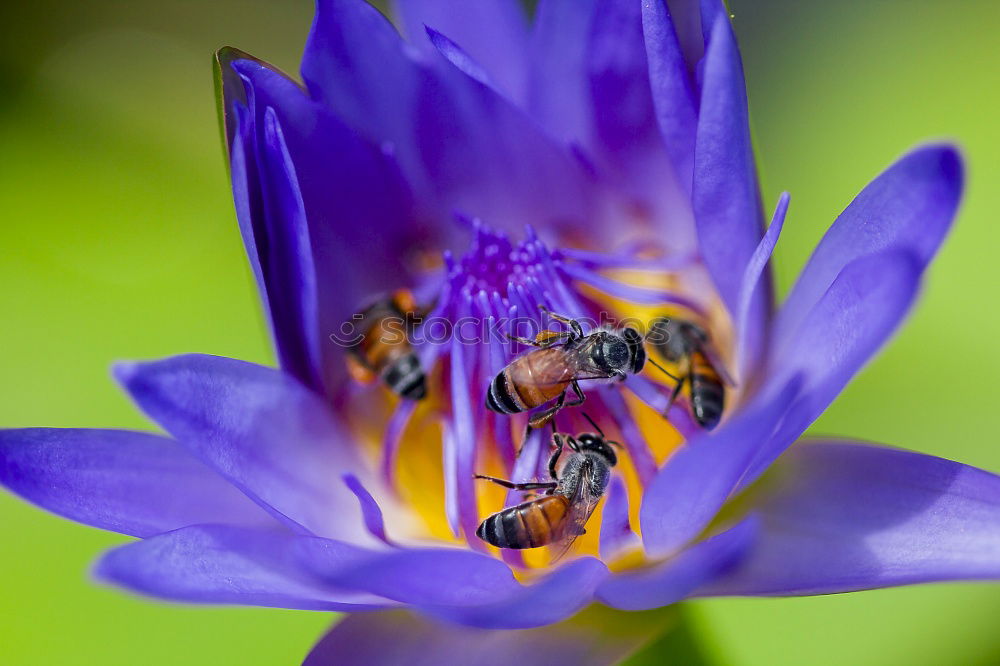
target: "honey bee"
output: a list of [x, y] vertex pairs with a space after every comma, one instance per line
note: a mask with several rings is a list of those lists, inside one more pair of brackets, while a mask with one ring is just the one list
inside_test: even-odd
[[417, 308], [410, 293], [404, 289], [372, 304], [353, 318], [361, 335], [360, 339], [348, 348], [348, 368], [352, 378], [366, 383], [377, 377], [393, 392], [406, 399], [419, 400], [426, 396], [427, 388], [426, 377], [419, 360], [410, 342], [408, 334], [413, 325]]
[[[553, 400], [556, 404], [532, 417], [528, 423], [534, 428], [544, 426], [561, 408], [583, 404], [585, 398], [577, 382], [590, 379], [623, 379], [642, 370], [646, 360], [644, 338], [633, 328], [616, 329], [602, 328], [585, 335], [579, 322], [550, 312], [543, 306], [539, 307], [552, 318], [567, 325], [570, 330], [562, 332], [541, 331], [534, 340], [509, 336], [513, 340], [536, 348], [516, 358], [493, 378], [486, 395], [485, 404], [492, 411], [503, 414], [515, 414], [539, 407]], [[574, 402], [567, 402], [567, 393], [571, 389], [574, 394]]]
[[[553, 433], [554, 450], [548, 462], [548, 469], [551, 481], [541, 482], [517, 483], [478, 474], [476, 478], [490, 481], [509, 489], [520, 491], [544, 491], [543, 495], [497, 512], [486, 518], [477, 529], [477, 536], [486, 542], [499, 548], [524, 549], [556, 544], [558, 549], [556, 559], [564, 553], [578, 536], [585, 533], [584, 527], [606, 490], [611, 478], [611, 470], [617, 463], [617, 457], [611, 446], [619, 444], [607, 440], [595, 423], [597, 433], [584, 433], [575, 437], [562, 433]], [[572, 453], [562, 456], [564, 447], [568, 447]]]
[[678, 396], [685, 381], [690, 384], [691, 410], [696, 422], [704, 428], [710, 430], [717, 426], [724, 410], [725, 400], [725, 389], [721, 375], [712, 359], [709, 335], [703, 328], [692, 322], [681, 319], [659, 318], [653, 324], [653, 344], [668, 361], [681, 364], [680, 377], [668, 402], [667, 411]]

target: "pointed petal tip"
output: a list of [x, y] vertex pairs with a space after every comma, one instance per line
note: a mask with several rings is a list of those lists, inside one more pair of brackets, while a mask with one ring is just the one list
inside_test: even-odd
[[113, 379], [123, 388], [128, 386], [139, 372], [144, 363], [137, 361], [117, 361], [111, 364], [110, 372]]
[[890, 169], [902, 163], [909, 163], [914, 166], [919, 165], [930, 175], [934, 175], [944, 180], [961, 186], [964, 182], [965, 170], [965, 159], [962, 149], [957, 143], [945, 140], [927, 142], [917, 145], [901, 157]]

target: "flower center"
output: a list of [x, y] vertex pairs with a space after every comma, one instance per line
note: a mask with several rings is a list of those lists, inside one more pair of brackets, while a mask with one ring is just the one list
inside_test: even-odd
[[[691, 391], [692, 353], [680, 343], [676, 328], [657, 330], [666, 317], [680, 316], [710, 338], [710, 299], [692, 300], [677, 289], [701, 268], [689, 261], [669, 261], [634, 247], [606, 255], [567, 249], [551, 250], [529, 229], [518, 243], [475, 222], [469, 250], [459, 258], [446, 253], [436, 298], [409, 331], [409, 343], [429, 381], [426, 400], [393, 399], [396, 405], [386, 420], [379, 447], [382, 473], [406, 503], [415, 508], [433, 537], [462, 540], [481, 551], [492, 548], [476, 533], [485, 517], [526, 500], [526, 493], [474, 477], [487, 475], [515, 483], [551, 484], [535, 490], [535, 497], [553, 492], [568, 496], [568, 482], [558, 468], [554, 479], [549, 464], [556, 432], [586, 441], [620, 442], [621, 451], [599, 460], [613, 460], [610, 480], [597, 493], [616, 493], [617, 533], [637, 524], [640, 494], [666, 456], [699, 426], [687, 414], [697, 415], [698, 393]], [[603, 530], [600, 506], [573, 545], [574, 551], [607, 554], [608, 528]], [[669, 415], [676, 427], [661, 414], [677, 384], [670, 376], [688, 379]], [[502, 548], [501, 555], [514, 566], [526, 565], [519, 550]], [[526, 551], [530, 565], [545, 564], [548, 558], [533, 551]], [[592, 460], [574, 449], [559, 464], [570, 466], [569, 459]], [[545, 427], [530, 428], [552, 411]], [[520, 362], [528, 353], [543, 361]]]

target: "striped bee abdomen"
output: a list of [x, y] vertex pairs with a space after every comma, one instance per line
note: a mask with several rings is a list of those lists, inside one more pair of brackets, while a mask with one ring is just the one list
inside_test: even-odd
[[690, 376], [691, 398], [692, 411], [696, 421], [703, 427], [710, 430], [719, 424], [724, 408], [724, 387], [719, 375], [703, 353], [695, 352], [692, 356], [692, 367]]
[[503, 414], [514, 414], [524, 411], [528, 408], [519, 397], [507, 379], [507, 368], [496, 375], [491, 383], [486, 396], [486, 406], [492, 411]]
[[420, 400], [426, 396], [426, 378], [417, 355], [413, 351], [399, 357], [383, 371], [382, 377], [387, 386], [394, 392], [407, 399]]
[[477, 531], [477, 535], [486, 542], [499, 548], [522, 549], [544, 546], [556, 540], [560, 535], [569, 507], [569, 501], [565, 496], [557, 494], [541, 497], [503, 510], [490, 516], [482, 522]]
[[566, 390], [573, 377], [564, 352], [558, 348], [547, 348], [537, 350], [515, 359], [497, 375], [491, 383], [486, 398], [486, 406], [493, 411], [504, 414], [520, 413], [540, 406], [557, 397]]

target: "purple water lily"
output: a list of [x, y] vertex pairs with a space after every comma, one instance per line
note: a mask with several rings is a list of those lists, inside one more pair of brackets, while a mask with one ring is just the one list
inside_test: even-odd
[[[117, 365], [115, 376], [144, 412], [168, 434], [42, 428], [0, 431], [0, 481], [15, 493], [66, 518], [140, 538], [104, 555], [95, 569], [102, 580], [163, 599], [352, 612], [313, 649], [309, 663], [371, 663], [405, 654], [413, 664], [469, 660], [492, 664], [549, 654], [580, 663], [610, 663], [663, 628], [658, 623], [594, 621], [592, 604], [627, 612], [655, 609], [695, 596], [821, 594], [932, 581], [1000, 579], [1000, 477], [959, 463], [866, 443], [829, 439], [794, 443], [904, 319], [959, 206], [962, 160], [951, 145], [926, 145], [904, 156], [869, 184], [834, 222], [777, 312], [768, 268], [790, 201], [783, 194], [766, 226], [750, 141], [742, 66], [729, 18], [721, 2], [669, 3], [652, 0], [541, 0], [531, 24], [515, 0], [398, 0], [398, 30], [364, 0], [321, 0], [302, 64], [304, 87], [260, 61], [233, 50], [219, 52], [219, 79], [238, 220], [273, 332], [280, 370], [205, 354]], [[522, 499], [473, 480], [484, 471], [517, 481], [547, 480], [548, 431], [524, 433], [525, 417], [492, 413], [483, 404], [491, 378], [526, 348], [505, 339], [514, 321], [540, 329], [558, 326], [538, 308], [596, 322], [605, 314], [647, 322], [661, 314], [697, 318], [710, 334], [721, 372], [732, 375], [723, 422], [710, 433], [693, 421], [686, 396], [668, 406], [672, 383], [653, 368], [615, 384], [585, 384], [587, 413], [624, 446], [606, 497], [567, 557], [557, 561], [488, 548], [475, 534], [483, 517]], [[429, 309], [412, 342], [429, 379], [426, 400], [400, 400], [380, 385], [359, 386], [346, 373], [343, 325], [374, 298], [400, 288], [410, 288]], [[591, 429], [575, 409], [558, 416], [559, 430], [575, 433]]]

